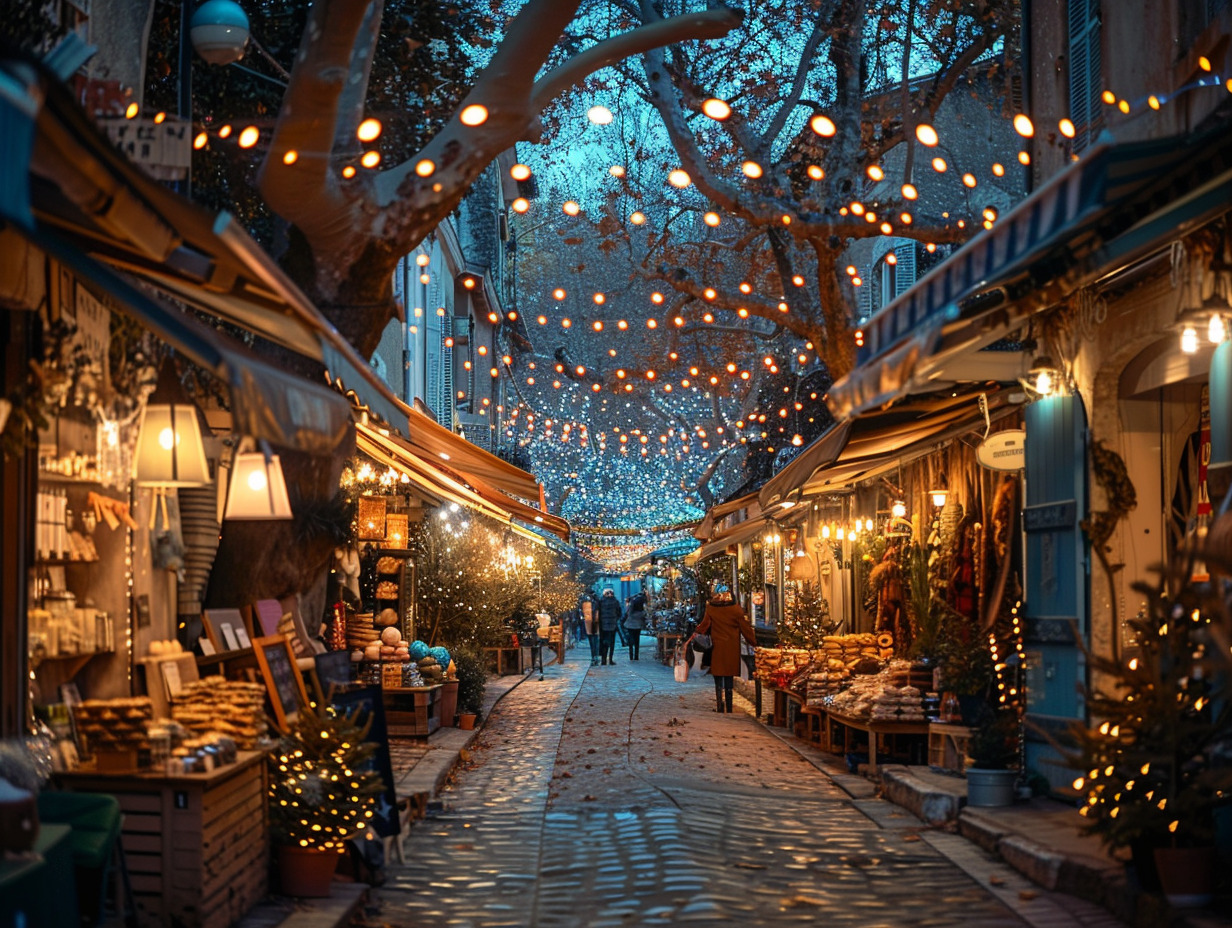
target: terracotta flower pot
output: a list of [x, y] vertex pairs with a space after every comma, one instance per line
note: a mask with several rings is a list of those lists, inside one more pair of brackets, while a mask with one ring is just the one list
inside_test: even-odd
[[1209, 904], [1213, 898], [1215, 848], [1177, 848], [1165, 847], [1155, 849], [1154, 854], [1160, 883], [1169, 904], [1175, 907], [1197, 907]]
[[329, 897], [332, 891], [332, 880], [340, 855], [336, 852], [296, 846], [277, 846], [276, 853], [281, 889], [285, 895], [303, 897]]
[[465, 730], [473, 730], [475, 726], [478, 716], [471, 713], [460, 713], [458, 717], [458, 728]]

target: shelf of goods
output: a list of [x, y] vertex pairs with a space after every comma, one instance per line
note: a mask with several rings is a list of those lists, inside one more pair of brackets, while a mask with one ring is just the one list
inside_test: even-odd
[[131, 879], [140, 927], [151, 928], [174, 925], [184, 928], [224, 928], [236, 922], [266, 895], [269, 847], [266, 796], [268, 788], [265, 752], [240, 752], [237, 762], [205, 773], [170, 776], [157, 773], [138, 773], [121, 776], [83, 770], [56, 775], [60, 788], [116, 795], [124, 816], [121, 838]]

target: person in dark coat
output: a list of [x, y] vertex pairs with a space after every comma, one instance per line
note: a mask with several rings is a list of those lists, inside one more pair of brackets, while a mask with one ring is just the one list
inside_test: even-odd
[[640, 657], [640, 642], [642, 631], [645, 627], [645, 616], [646, 598], [645, 593], [639, 592], [626, 601], [623, 626], [627, 636], [629, 657], [631, 661], [638, 661]]
[[695, 629], [696, 634], [710, 634], [713, 645], [709, 670], [715, 682], [717, 713], [732, 713], [733, 689], [733, 679], [740, 671], [741, 660], [740, 643], [741, 636], [752, 645], [756, 644], [755, 633], [742, 608], [732, 600], [731, 594], [725, 591], [716, 591], [707, 606], [702, 620]]
[[598, 608], [598, 614], [600, 638], [600, 656], [602, 665], [614, 664], [614, 648], [616, 639], [619, 634], [622, 612], [620, 603], [611, 589], [605, 589], [599, 601]]

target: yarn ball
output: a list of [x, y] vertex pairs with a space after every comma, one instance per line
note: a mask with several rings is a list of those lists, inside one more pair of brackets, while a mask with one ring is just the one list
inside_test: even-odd
[[429, 655], [429, 646], [421, 640], [414, 640], [409, 647], [409, 653], [412, 659], [417, 662], [423, 658]]
[[451, 658], [447, 649], [441, 645], [430, 649], [428, 653], [435, 658], [438, 664], [445, 668], [450, 662]]

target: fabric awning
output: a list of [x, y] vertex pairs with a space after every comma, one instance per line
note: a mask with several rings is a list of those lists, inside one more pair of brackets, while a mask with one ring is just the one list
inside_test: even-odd
[[[966, 433], [985, 426], [984, 415], [977, 404], [981, 390], [969, 390], [958, 395], [914, 397], [884, 412], [866, 415], [854, 422], [846, 444], [834, 462], [811, 473], [800, 486], [800, 495], [804, 498], [847, 489], [859, 482], [889, 471]], [[1018, 413], [1019, 407], [1008, 402], [1008, 391], [989, 390], [985, 393], [990, 423]]]
[[438, 460], [466, 474], [474, 476], [506, 494], [528, 500], [538, 500], [540, 496], [539, 485], [533, 475], [473, 444], [439, 424], [422, 412], [403, 405], [410, 424], [408, 440], [417, 454], [430, 460]]
[[761, 507], [763, 511], [786, 500], [789, 494], [803, 483], [812, 473], [836, 460], [846, 443], [852, 425], [850, 421], [835, 423], [824, 433], [806, 447], [764, 485], [758, 496]]
[[715, 523], [733, 513], [748, 507], [757, 505], [757, 493], [754, 492], [717, 504], [709, 509], [704, 517], [693, 530], [693, 536], [700, 541], [707, 541], [713, 532]]
[[436, 460], [422, 457], [413, 443], [396, 436], [382, 434], [380, 430], [361, 423], [356, 425], [357, 437], [361, 450], [377, 449], [382, 455], [381, 461], [388, 459], [400, 462], [405, 466], [394, 465], [396, 469], [413, 471], [413, 479], [422, 478], [438, 488], [439, 492], [461, 489], [465, 493], [448, 499], [480, 510], [506, 523], [518, 519], [534, 527], [552, 533], [567, 542], [570, 535], [570, 527], [567, 521], [551, 514], [542, 512], [515, 498], [508, 496], [467, 473], [455, 470]]
[[945, 378], [947, 365], [1003, 339], [1036, 312], [1113, 269], [1141, 257], [1228, 209], [1232, 194], [1232, 127], [1226, 124], [1202, 135], [1099, 145], [1004, 215], [993, 229], [978, 235], [867, 322], [855, 370], [832, 386], [825, 400], [837, 418], [843, 419], [887, 404]]
[[763, 531], [766, 527], [766, 522], [759, 518], [755, 518], [742, 522], [727, 530], [686, 557], [685, 562], [689, 567], [716, 555], [725, 553], [728, 546], [741, 544], [751, 540]]
[[406, 430], [406, 419], [392, 391], [228, 212], [214, 213], [182, 197], [135, 167], [111, 144], [52, 75], [29, 63], [0, 62], [0, 138], [6, 139], [0, 216], [25, 230], [41, 227], [89, 257], [201, 310], [323, 364], [365, 408], [400, 432]]

